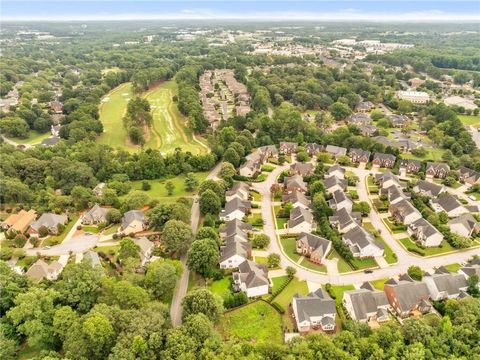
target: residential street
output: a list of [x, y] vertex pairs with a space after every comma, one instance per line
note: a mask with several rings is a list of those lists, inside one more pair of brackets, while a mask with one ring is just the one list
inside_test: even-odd
[[[172, 300], [170, 312], [171, 319], [173, 327], [177, 327], [181, 325], [181, 317], [182, 313], [181, 302], [183, 298], [186, 294], [188, 289], [188, 282], [190, 273], [186, 264], [187, 260], [187, 254], [184, 254], [180, 259], [183, 266], [183, 272], [181, 277], [177, 283]], [[199, 198], [197, 194], [193, 199], [193, 202], [191, 210], [191, 227], [194, 234], [196, 233], [200, 217], [200, 212], [198, 200]], [[221, 168], [221, 161], [212, 170], [207, 177], [207, 179], [217, 180], [217, 175]]]

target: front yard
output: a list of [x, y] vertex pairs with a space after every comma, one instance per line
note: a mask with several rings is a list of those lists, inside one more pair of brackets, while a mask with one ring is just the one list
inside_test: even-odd
[[300, 259], [300, 255], [296, 253], [296, 238], [294, 237], [288, 238], [280, 238], [280, 242], [286, 255], [293, 261], [296, 262]]
[[78, 216], [72, 216], [70, 221], [69, 222], [66, 226], [64, 230], [61, 234], [52, 236], [49, 236], [42, 241], [42, 247], [47, 246], [51, 246], [56, 245], [62, 243], [66, 236], [70, 231], [78, 219]]
[[448, 252], [457, 250], [451, 246], [446, 240], [443, 240], [440, 247], [422, 248], [420, 247], [409, 238], [404, 238], [399, 240], [408, 251], [415, 253], [422, 256], [429, 256], [442, 254]]

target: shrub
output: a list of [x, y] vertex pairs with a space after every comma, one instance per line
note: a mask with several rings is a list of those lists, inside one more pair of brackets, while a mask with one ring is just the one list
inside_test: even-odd
[[45, 237], [49, 235], [49, 231], [47, 227], [45, 226], [41, 226], [38, 230], [38, 231], [40, 237]]
[[245, 304], [248, 302], [248, 298], [246, 294], [243, 292], [237, 292], [239, 293], [229, 294], [224, 300], [224, 306], [227, 310], [228, 309], [234, 308]]
[[142, 181], [142, 189], [143, 191], [147, 191], [151, 189], [151, 184], [147, 181], [143, 180], [145, 181]]
[[27, 238], [22, 234], [17, 234], [14, 239], [13, 242], [16, 248], [21, 248], [26, 244], [27, 240]]

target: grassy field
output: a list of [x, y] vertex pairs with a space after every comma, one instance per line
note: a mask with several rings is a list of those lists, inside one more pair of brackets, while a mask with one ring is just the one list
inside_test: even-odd
[[449, 264], [444, 266], [448, 271], [453, 272], [457, 272], [461, 267], [461, 265], [457, 263], [452, 263], [454, 264]]
[[283, 276], [275, 277], [271, 279], [272, 283], [272, 293], [274, 292], [287, 280], [288, 276], [286, 275]]
[[309, 269], [319, 272], [326, 273], [327, 271], [327, 269], [325, 265], [321, 265], [311, 262], [306, 258], [299, 264]]
[[412, 252], [419, 254], [419, 255], [422, 253], [426, 254], [422, 256], [429, 256], [436, 255], [456, 250], [445, 240], [443, 240], [441, 244], [443, 246], [441, 247], [421, 248], [417, 245], [409, 238], [406, 238], [398, 240], [407, 248], [408, 251], [417, 250]]
[[279, 304], [286, 310], [291, 302], [294, 295], [297, 293], [301, 295], [307, 295], [309, 291], [308, 292], [308, 287], [306, 281], [301, 281], [296, 278], [295, 277], [273, 301]]
[[188, 151], [194, 154], [204, 153], [208, 152], [207, 146], [194, 137], [192, 133], [188, 128], [186, 123], [186, 119], [179, 111], [172, 99], [178, 92], [176, 81], [168, 81], [153, 89], [145, 93], [145, 98], [149, 101], [152, 111], [153, 121], [150, 133], [150, 137], [144, 147], [158, 149], [164, 153], [174, 151], [176, 148], [180, 148], [184, 151]]
[[384, 288], [384, 284], [388, 279], [389, 278], [385, 278], [381, 279], [372, 281], [369, 282], [373, 285], [372, 286], [379, 290], [382, 290], [382, 292]]
[[49, 131], [45, 133], [41, 134], [34, 130], [30, 130], [29, 133], [28, 137], [26, 139], [22, 138], [18, 138], [14, 137], [10, 138], [9, 139], [19, 144], [25, 144], [32, 145], [40, 143], [45, 139], [51, 136], [51, 132]]
[[463, 124], [468, 125], [472, 125], [476, 127], [480, 126], [480, 116], [466, 115], [458, 115], [458, 117]]
[[224, 299], [229, 295], [231, 294], [230, 285], [231, 285], [230, 278], [228, 277], [224, 277], [223, 279], [215, 281], [208, 285], [208, 289], [213, 293], [218, 295]]
[[262, 301], [258, 301], [226, 313], [222, 316], [218, 327], [220, 332], [225, 339], [241, 341], [248, 341], [255, 344], [262, 343], [268, 343], [283, 344], [282, 320], [280, 314], [271, 306], [267, 303]]
[[328, 259], [334, 259], [334, 258], [338, 259], [337, 266], [339, 273], [344, 273], [353, 271], [352, 267], [334, 250], [332, 250], [332, 252], [328, 255]]
[[297, 262], [300, 258], [300, 254], [299, 256], [296, 252], [296, 239], [294, 238], [289, 238], [285, 239], [280, 239], [280, 242], [286, 255], [295, 262]]

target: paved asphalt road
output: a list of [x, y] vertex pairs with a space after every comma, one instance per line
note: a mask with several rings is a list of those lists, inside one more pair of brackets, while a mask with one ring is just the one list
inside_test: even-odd
[[[186, 294], [188, 289], [189, 271], [186, 264], [187, 260], [187, 254], [184, 254], [180, 259], [183, 265], [184, 270], [181, 277], [177, 283], [171, 305], [170, 314], [173, 326], [177, 327], [181, 325], [182, 310], [181, 306], [181, 302], [183, 298]], [[195, 195], [191, 210], [191, 227], [194, 234], [196, 233], [200, 217], [199, 203], [197, 201], [199, 197]], [[212, 169], [212, 170], [207, 177], [207, 179], [217, 179], [217, 175], [221, 168], [221, 162]]]

